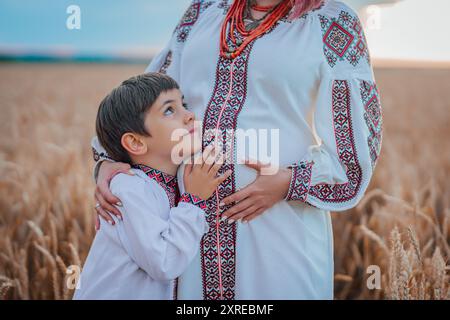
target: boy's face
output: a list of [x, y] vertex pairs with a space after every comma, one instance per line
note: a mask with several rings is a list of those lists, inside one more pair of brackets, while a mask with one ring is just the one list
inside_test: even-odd
[[177, 89], [173, 89], [165, 92], [162, 92], [146, 114], [145, 125], [151, 137], [145, 137], [149, 152], [164, 157], [171, 156], [173, 162], [179, 164], [185, 158], [191, 155], [201, 149], [201, 129], [195, 119], [195, 115], [190, 111], [186, 109], [186, 105], [183, 101], [182, 93]]

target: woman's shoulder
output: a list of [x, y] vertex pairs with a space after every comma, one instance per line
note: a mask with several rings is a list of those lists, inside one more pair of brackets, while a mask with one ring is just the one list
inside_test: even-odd
[[179, 24], [184, 24], [189, 25], [193, 24], [200, 18], [208, 12], [219, 9], [225, 13], [227, 12], [232, 3], [232, 0], [191, 0], [189, 5], [186, 9], [182, 18]]
[[356, 11], [347, 4], [342, 1], [334, 0], [324, 0], [322, 6], [316, 10], [315, 11], [317, 14], [331, 18], [337, 18], [343, 13], [345, 13], [354, 17], [358, 17]]
[[212, 11], [219, 10], [225, 14], [228, 10], [229, 7], [232, 0], [191, 0], [190, 4], [186, 9], [183, 15], [174, 29], [174, 33], [176, 36], [177, 43], [183, 43], [187, 40], [191, 30], [197, 23], [201, 19]]
[[370, 57], [362, 23], [354, 9], [342, 1], [330, 0], [325, 0], [323, 6], [315, 12], [317, 33], [320, 34], [320, 46], [322, 47], [326, 63], [330, 68], [338, 71], [342, 69], [346, 72], [351, 68], [354, 72], [356, 69], [367, 70], [370, 65]]
[[[298, 20], [308, 20], [314, 25], [318, 25], [323, 33], [323, 31], [332, 24], [338, 24], [344, 27], [360, 27], [361, 25], [357, 12], [344, 2], [335, 0], [324, 0], [317, 8], [313, 9], [301, 16]], [[359, 32], [362, 31], [358, 29], [355, 31]]]

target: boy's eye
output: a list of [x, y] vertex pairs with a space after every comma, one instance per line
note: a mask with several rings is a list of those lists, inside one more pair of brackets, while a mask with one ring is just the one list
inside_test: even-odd
[[173, 114], [174, 112], [174, 111], [173, 107], [169, 107], [165, 109], [164, 114], [165, 115], [167, 116]]
[[186, 109], [189, 109], [189, 107], [187, 103], [183, 103], [183, 107]]

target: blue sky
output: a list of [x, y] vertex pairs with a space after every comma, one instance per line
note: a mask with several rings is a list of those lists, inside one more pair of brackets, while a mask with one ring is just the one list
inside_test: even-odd
[[[178, 21], [192, 0], [0, 0], [0, 54], [24, 54], [49, 53], [64, 56], [71, 56], [75, 54], [92, 56], [105, 55], [134, 56], [142, 58], [150, 57], [157, 52], [165, 45]], [[450, 41], [441, 41], [447, 38], [446, 14], [450, 11], [450, 0], [427, 0], [424, 6], [425, 0], [343, 0], [359, 12], [363, 19], [365, 12], [365, 4], [397, 3], [393, 5], [380, 7], [382, 28], [378, 30], [366, 30], [371, 51], [374, 57], [402, 59], [443, 60], [450, 60]], [[67, 15], [66, 10], [69, 5], [78, 5], [81, 10], [81, 30], [69, 30], [66, 26]]]
[[[29, 50], [37, 51], [51, 49], [66, 52], [72, 51], [89, 54], [115, 51], [128, 52], [141, 52], [149, 49], [162, 47], [170, 36], [174, 27], [191, 0], [174, 0], [170, 1], [152, 0], [37, 0], [30, 1], [19, 0], [0, 0], [0, 49]], [[66, 26], [66, 20], [69, 15], [66, 12], [67, 7], [73, 4], [78, 5], [81, 10], [81, 30], [69, 30]]]

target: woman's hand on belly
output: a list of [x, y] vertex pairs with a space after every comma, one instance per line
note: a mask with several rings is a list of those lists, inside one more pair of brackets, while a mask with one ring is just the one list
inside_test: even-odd
[[228, 219], [228, 224], [241, 219], [243, 223], [247, 222], [262, 214], [266, 210], [270, 208], [276, 203], [284, 199], [288, 191], [291, 178], [291, 169], [281, 168], [275, 174], [267, 175], [261, 174], [261, 171], [265, 166], [258, 161], [257, 163], [252, 163], [246, 160], [245, 165], [256, 170], [259, 174], [254, 182], [237, 192], [223, 199], [220, 205], [222, 206], [235, 203], [233, 207], [229, 209], [222, 214], [222, 219]]

